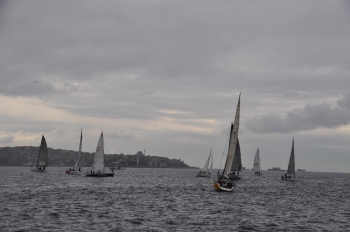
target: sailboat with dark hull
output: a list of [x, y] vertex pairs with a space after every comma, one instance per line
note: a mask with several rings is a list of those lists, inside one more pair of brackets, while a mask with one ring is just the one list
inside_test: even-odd
[[80, 158], [82, 146], [82, 128], [81, 130], [81, 134], [79, 148], [79, 153], [78, 158], [76, 162], [74, 167], [69, 169], [69, 170], [64, 171], [69, 175], [80, 175], [82, 174], [81, 167], [78, 167], [78, 165]]
[[219, 191], [233, 191], [235, 186], [232, 180], [238, 177], [235, 172], [240, 171], [242, 167], [241, 160], [241, 156], [239, 143], [238, 136], [239, 125], [240, 111], [240, 94], [239, 98], [236, 111], [235, 119], [233, 124], [231, 123], [230, 137], [229, 142], [228, 152], [226, 158], [225, 166], [221, 174], [220, 174], [218, 170], [218, 175], [217, 180], [214, 181], [214, 188]]
[[42, 134], [41, 144], [39, 150], [38, 158], [37, 161], [31, 169], [31, 171], [36, 172], [45, 172], [45, 168], [47, 167], [48, 163], [48, 150], [46, 141], [44, 136]]
[[254, 160], [253, 166], [254, 174], [257, 175], [262, 175], [261, 164], [259, 152], [259, 147], [255, 155]]
[[102, 132], [99, 139], [94, 157], [94, 159], [92, 169], [92, 170], [84, 175], [87, 177], [113, 177], [114, 175], [114, 173], [105, 173], [104, 168], [105, 170], [104, 163], [104, 147], [103, 132]]
[[287, 173], [283, 176], [280, 178], [284, 181], [296, 181], [300, 178], [297, 178], [295, 174], [296, 174], [295, 169], [295, 162], [294, 145], [294, 136], [293, 139], [291, 153], [289, 161]]

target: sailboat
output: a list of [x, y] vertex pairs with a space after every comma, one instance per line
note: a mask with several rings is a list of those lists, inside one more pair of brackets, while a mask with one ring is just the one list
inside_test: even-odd
[[82, 174], [81, 169], [81, 167], [78, 167], [78, 163], [80, 159], [80, 157], [82, 146], [82, 128], [81, 130], [81, 134], [79, 148], [79, 153], [78, 158], [73, 168], [69, 168], [71, 169], [65, 171], [67, 174], [72, 175], [80, 175]]
[[44, 136], [42, 134], [41, 144], [39, 150], [38, 158], [37, 161], [31, 169], [31, 171], [36, 172], [44, 172], [46, 167], [47, 167], [48, 161], [48, 150], [46, 141]]
[[294, 137], [293, 137], [291, 153], [289, 161], [287, 173], [283, 176], [281, 178], [282, 180], [287, 181], [295, 181], [299, 178], [296, 178], [295, 173], [295, 163], [294, 146]]
[[86, 173], [85, 176], [88, 177], [113, 177], [114, 175], [114, 173], [105, 173], [104, 168], [104, 147], [103, 132], [102, 132], [99, 139], [94, 157], [94, 159], [92, 169], [91, 171]]
[[[195, 175], [198, 177], [210, 177], [211, 175], [211, 171], [213, 163], [212, 148], [209, 155], [209, 156], [203, 168], [204, 169], [202, 169]], [[211, 164], [210, 169], [208, 169], [209, 167], [209, 163], [211, 159]]]
[[241, 164], [241, 157], [239, 144], [238, 137], [239, 124], [240, 112], [240, 93], [236, 111], [235, 119], [233, 124], [231, 123], [230, 137], [229, 142], [228, 152], [226, 158], [225, 166], [223, 171], [220, 175], [218, 170], [218, 176], [217, 180], [214, 181], [214, 188], [219, 191], [233, 191], [233, 190], [235, 186], [232, 182], [232, 178], [230, 178], [230, 173], [232, 177], [236, 175], [231, 171], [234, 170], [241, 170], [242, 165]]
[[259, 151], [259, 147], [255, 155], [253, 166], [254, 174], [257, 175], [262, 175], [261, 165], [260, 160]]

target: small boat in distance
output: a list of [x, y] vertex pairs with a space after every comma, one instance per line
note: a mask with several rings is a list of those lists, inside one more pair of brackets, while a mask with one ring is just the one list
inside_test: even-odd
[[237, 159], [235, 163], [234, 162], [234, 158], [236, 154], [237, 149], [237, 145], [239, 148], [238, 133], [239, 128], [240, 106], [240, 94], [237, 106], [235, 118], [234, 123], [231, 123], [231, 127], [230, 134], [228, 152], [226, 158], [225, 166], [223, 171], [220, 175], [218, 169], [218, 173], [217, 180], [214, 181], [214, 188], [218, 191], [225, 191], [230, 192], [234, 190], [235, 186], [231, 179], [230, 180], [229, 176], [232, 172], [232, 166], [235, 166], [240, 164], [239, 169], [240, 170], [241, 169], [240, 158], [240, 153], [239, 156], [239, 163]]
[[284, 181], [295, 181], [299, 178], [296, 178], [295, 171], [295, 163], [294, 146], [294, 136], [293, 139], [291, 153], [289, 161], [287, 173], [284, 175], [282, 175], [281, 179]]
[[297, 169], [297, 171], [300, 171], [305, 172], [307, 170], [303, 169]]
[[259, 147], [255, 155], [253, 166], [254, 174], [257, 175], [262, 175], [261, 165], [260, 160], [259, 151]]
[[126, 170], [124, 169], [126, 168], [121, 166], [119, 161], [117, 162], [112, 162], [112, 167], [111, 165], [110, 169], [113, 173], [114, 170]]
[[46, 167], [47, 167], [48, 161], [48, 150], [46, 141], [44, 135], [42, 135], [41, 146], [40, 144], [39, 152], [38, 156], [37, 163], [34, 163], [33, 167], [31, 169], [32, 172], [44, 172]]
[[274, 167], [271, 169], [266, 169], [269, 171], [286, 171], [279, 168], [281, 167]]
[[92, 169], [91, 171], [86, 173], [85, 176], [88, 177], [113, 177], [114, 175], [114, 173], [105, 173], [104, 168], [104, 147], [103, 132], [102, 132], [99, 139], [94, 157], [94, 159]]
[[70, 175], [80, 175], [82, 174], [81, 169], [81, 167], [78, 167], [78, 163], [80, 159], [80, 157], [82, 146], [82, 128], [81, 130], [81, 134], [79, 148], [79, 153], [78, 158], [76, 162], [74, 167], [69, 169], [70, 170], [66, 170], [65, 172]]
[[[202, 170], [201, 170], [195, 175], [198, 177], [210, 177], [211, 175], [211, 171], [213, 163], [212, 150], [211, 148], [209, 156]], [[209, 167], [210, 158], [211, 160], [211, 165], [209, 170], [208, 166]]]

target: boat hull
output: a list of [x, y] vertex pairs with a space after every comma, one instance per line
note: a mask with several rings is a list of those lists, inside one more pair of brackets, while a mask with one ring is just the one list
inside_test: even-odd
[[235, 187], [233, 185], [232, 188], [228, 188], [226, 187], [220, 186], [220, 184], [215, 181], [214, 184], [214, 188], [218, 191], [222, 191], [231, 192], [233, 191]]
[[65, 170], [66, 174], [71, 175], [80, 175], [83, 173], [80, 171], [76, 171], [66, 170], [66, 172]]
[[113, 177], [114, 175], [114, 173], [102, 173], [98, 174], [85, 174], [86, 177]]

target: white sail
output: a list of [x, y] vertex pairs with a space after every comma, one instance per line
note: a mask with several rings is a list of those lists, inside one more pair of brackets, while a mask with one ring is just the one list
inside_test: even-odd
[[212, 150], [211, 150], [208, 158], [202, 170], [203, 171], [205, 172], [208, 171], [208, 168], [211, 157]]
[[102, 173], [104, 173], [104, 147], [103, 132], [102, 132], [97, 145], [96, 151], [94, 156], [93, 167], [92, 166], [93, 171], [97, 172], [99, 171]]
[[293, 136], [292, 148], [289, 162], [288, 167], [287, 174], [292, 175], [296, 176], [295, 175], [295, 165], [294, 150], [294, 138]]
[[255, 155], [253, 167], [254, 172], [260, 172], [260, 162], [259, 149], [258, 149]]
[[213, 156], [211, 151], [211, 163], [209, 171], [211, 174], [213, 163]]
[[48, 150], [45, 138], [44, 137], [43, 135], [42, 137], [39, 153], [37, 163], [37, 167], [46, 167], [48, 164]]
[[230, 137], [228, 152], [225, 165], [224, 172], [223, 174], [227, 176], [231, 171], [231, 169], [233, 162], [235, 154], [237, 144], [238, 140], [239, 121], [240, 113], [240, 96], [239, 96], [234, 123], [235, 124], [231, 124]]
[[74, 167], [78, 168], [76, 167], [78, 167], [78, 163], [80, 159], [80, 157], [82, 146], [82, 128], [81, 130], [81, 135], [80, 139], [79, 152], [78, 158]]

